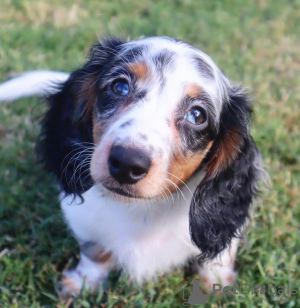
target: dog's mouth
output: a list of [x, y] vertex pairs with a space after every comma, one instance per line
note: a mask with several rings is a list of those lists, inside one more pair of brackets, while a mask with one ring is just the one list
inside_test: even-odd
[[109, 186], [103, 185], [105, 188], [111, 192], [115, 193], [115, 194], [131, 198], [142, 198], [138, 196], [137, 196], [132, 193], [127, 191], [127, 190], [120, 188], [113, 187]]

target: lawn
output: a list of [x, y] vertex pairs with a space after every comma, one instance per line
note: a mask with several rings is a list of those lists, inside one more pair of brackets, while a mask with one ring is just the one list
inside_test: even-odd
[[[299, 226], [300, 139], [299, 126], [300, 43], [299, 36], [300, 1], [257, 0], [251, 1], [234, 0], [220, 1], [166, 0], [162, 1], [138, 0], [67, 1], [49, 0], [0, 0], [0, 82], [15, 74], [26, 70], [49, 69], [69, 71], [79, 66], [84, 60], [90, 45], [99, 37], [110, 34], [132, 39], [143, 36], [166, 35], [189, 41], [210, 55], [232, 80], [248, 86], [253, 95], [256, 114], [252, 125], [252, 135], [262, 153], [271, 181], [269, 189], [262, 192], [260, 199], [255, 202], [251, 229], [244, 244], [239, 250], [238, 265], [239, 271], [238, 284], [271, 284], [276, 287], [291, 285], [300, 287], [299, 262], [300, 245]], [[0, 105], [0, 307], [111, 307], [182, 307], [182, 286], [190, 280], [184, 280], [182, 272], [164, 276], [140, 288], [127, 282], [122, 276], [116, 283], [118, 273], [113, 273], [107, 291], [90, 294], [84, 290], [80, 297], [65, 303], [59, 301], [56, 282], [62, 270], [75, 264], [78, 257], [78, 247], [63, 222], [57, 198], [57, 191], [54, 180], [35, 163], [34, 147], [39, 128], [39, 118], [45, 107], [36, 99], [23, 99], [13, 103]], [[300, 295], [282, 295], [272, 296], [267, 294], [245, 295], [240, 294], [232, 298], [212, 298], [202, 307], [300, 307]]]

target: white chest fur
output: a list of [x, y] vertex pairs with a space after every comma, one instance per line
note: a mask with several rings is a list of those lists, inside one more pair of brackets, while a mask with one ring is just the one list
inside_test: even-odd
[[128, 273], [138, 281], [151, 278], [158, 273], [167, 271], [184, 264], [188, 258], [199, 254], [198, 248], [191, 242], [189, 230], [189, 210], [192, 194], [199, 180], [199, 175], [197, 180], [192, 178], [188, 183], [189, 189], [185, 186], [181, 187], [182, 192], [158, 201], [138, 201], [134, 203], [122, 203], [103, 194], [99, 188], [95, 186], [83, 194], [84, 200], [83, 204], [78, 198], [73, 201], [73, 197], [68, 197], [61, 200], [61, 205], [66, 221], [78, 240], [85, 242], [93, 242], [112, 253], [119, 266], [123, 267]]

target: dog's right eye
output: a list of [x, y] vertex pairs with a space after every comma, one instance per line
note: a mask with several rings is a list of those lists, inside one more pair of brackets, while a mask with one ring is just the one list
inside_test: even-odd
[[118, 79], [113, 82], [111, 86], [112, 92], [116, 94], [116, 95], [123, 96], [127, 96], [129, 94], [129, 90], [130, 90], [129, 84], [126, 80], [120, 79]]

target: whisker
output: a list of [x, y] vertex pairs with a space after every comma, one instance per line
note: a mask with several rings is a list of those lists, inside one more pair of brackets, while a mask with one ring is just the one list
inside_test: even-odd
[[175, 184], [172, 180], [168, 179], [165, 180], [169, 182], [175, 187], [175, 188], [177, 192], [180, 192], [182, 196], [185, 201], [187, 200], [184, 194], [181, 189], [180, 189], [178, 185]]
[[[78, 169], [82, 163], [81, 161], [77, 167], [76, 168], [74, 172], [73, 170], [73, 174], [69, 182], [69, 184], [72, 184], [73, 182], [73, 188], [76, 189], [76, 184], [78, 179], [80, 179], [80, 172], [78, 178], [75, 182], [76, 176], [76, 172], [77, 174]], [[76, 165], [77, 164], [74, 164], [74, 169]], [[85, 163], [85, 160], [83, 160], [83, 163]], [[82, 181], [80, 183], [82, 186]], [[76, 160], [77, 162], [78, 157]]]
[[81, 152], [76, 152], [70, 159], [65, 167], [62, 172], [61, 178], [62, 180], [62, 177], [65, 173], [66, 179], [67, 181], [67, 171], [68, 167], [70, 164], [75, 158], [75, 157], [80, 156]]
[[173, 174], [169, 172], [168, 173], [168, 174], [174, 177], [179, 180], [179, 181], [183, 183], [183, 185], [187, 188], [193, 198], [193, 193], [192, 192], [186, 183], [180, 179], [180, 178]]
[[164, 188], [167, 189], [171, 196], [173, 201], [173, 205], [175, 202], [175, 200], [173, 195], [169, 188], [165, 185]]
[[[84, 168], [90, 165], [91, 161], [91, 157], [88, 157], [86, 158], [81, 162], [79, 166], [80, 166], [79, 175], [75, 183], [75, 186], [79, 180], [82, 187], [82, 182], [84, 182], [84, 180], [82, 180], [82, 175], [87, 171], [89, 172], [89, 168], [86, 169], [82, 171], [82, 168]], [[87, 174], [89, 175], [89, 173]], [[82, 188], [83, 190], [83, 187]]]
[[[84, 150], [83, 150], [74, 154], [70, 159], [68, 163], [65, 167], [63, 171], [61, 176], [65, 175], [65, 177], [68, 183], [68, 185], [70, 185], [74, 178], [77, 171], [77, 168], [80, 166], [81, 162], [77, 167], [76, 164], [76, 163], [80, 156], [86, 153], [85, 155], [87, 155], [87, 153], [92, 149], [86, 149]], [[68, 168], [71, 163], [74, 163], [73, 171], [73, 174], [69, 181], [68, 182], [67, 172]], [[82, 161], [84, 162], [86, 158], [90, 158], [92, 153], [91, 153]], [[76, 166], [76, 170], [74, 170], [74, 169]], [[74, 186], [73, 186], [74, 188], [76, 187]]]
[[162, 195], [164, 202], [165, 203], [166, 203], [167, 197], [167, 195], [165, 191], [164, 190], [164, 186], [162, 189], [161, 187], [159, 191], [163, 194]]

